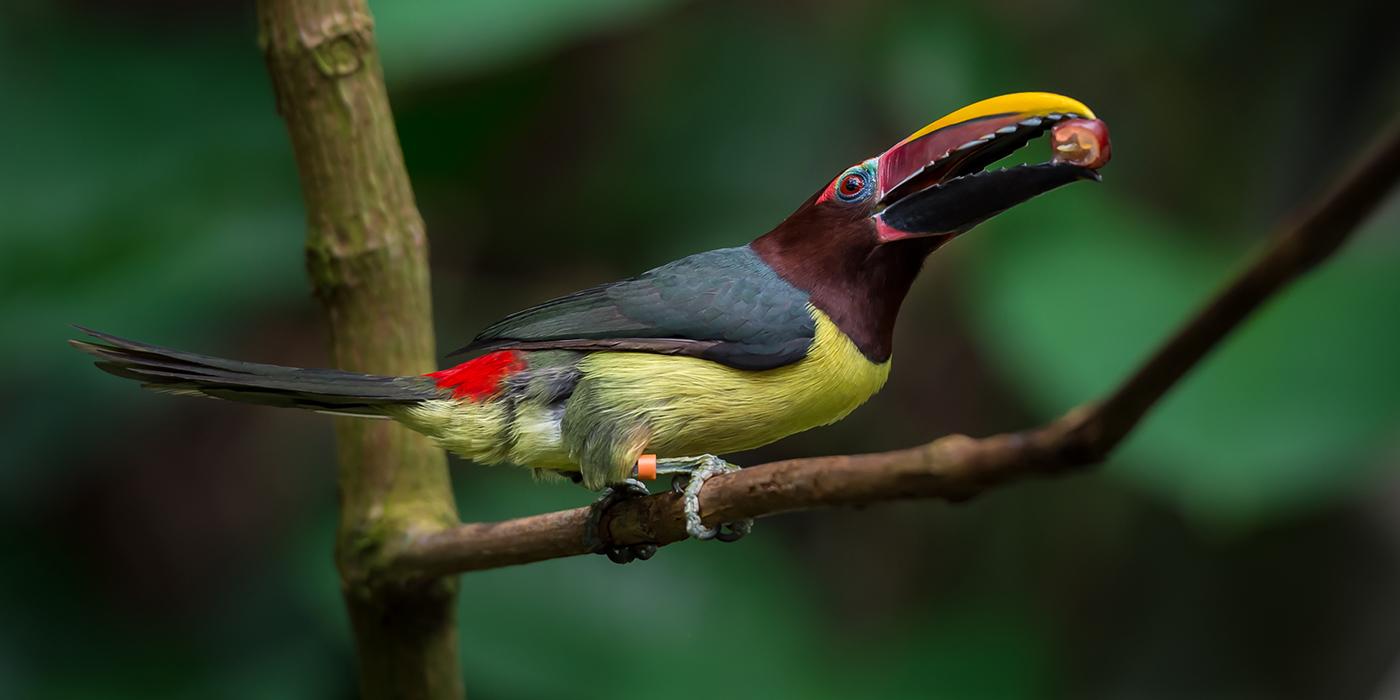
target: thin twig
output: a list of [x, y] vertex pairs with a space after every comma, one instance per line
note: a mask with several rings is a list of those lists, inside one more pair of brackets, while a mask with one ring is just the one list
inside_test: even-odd
[[[779, 461], [715, 477], [706, 483], [700, 505], [706, 525], [799, 510], [915, 498], [967, 499], [999, 483], [1032, 475], [1052, 475], [1101, 462], [1140, 421], [1156, 402], [1240, 323], [1286, 285], [1330, 256], [1383, 200], [1400, 176], [1400, 128], [1399, 124], [1291, 226], [1284, 226], [1268, 247], [1106, 399], [1076, 409], [1039, 429], [975, 439], [955, 434], [915, 448], [855, 456], [835, 456]], [[588, 553], [584, 538], [587, 507], [491, 523], [468, 523], [406, 541], [388, 565], [392, 572], [404, 576], [433, 576], [508, 566]], [[670, 492], [619, 503], [608, 511], [601, 529], [607, 541], [616, 544], [670, 544], [686, 537], [681, 499]]]

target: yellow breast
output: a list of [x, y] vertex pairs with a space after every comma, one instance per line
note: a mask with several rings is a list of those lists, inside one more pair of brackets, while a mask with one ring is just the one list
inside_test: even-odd
[[823, 312], [809, 306], [816, 325], [816, 335], [806, 357], [799, 362], [772, 370], [746, 371], [695, 358], [641, 353], [594, 353], [583, 360], [579, 369], [609, 406], [637, 406], [651, 428], [647, 450], [662, 456], [684, 456], [705, 453], [725, 453], [754, 448], [805, 430], [840, 420], [878, 391], [888, 378], [889, 361], [877, 364], [869, 361]]

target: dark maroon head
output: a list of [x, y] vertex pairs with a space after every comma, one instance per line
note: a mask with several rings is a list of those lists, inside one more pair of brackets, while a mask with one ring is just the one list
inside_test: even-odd
[[[851, 167], [833, 179], [777, 227], [750, 245], [785, 280], [809, 293], [814, 305], [829, 316], [871, 361], [882, 362], [890, 357], [895, 315], [926, 257], [945, 243], [991, 217], [1037, 195], [1081, 179], [1098, 180], [1097, 169], [1108, 160], [1107, 128], [1081, 102], [1049, 93], [1017, 93], [975, 103], [928, 125], [882, 154]], [[987, 172], [983, 169], [1053, 128], [1057, 152], [1050, 161]]]

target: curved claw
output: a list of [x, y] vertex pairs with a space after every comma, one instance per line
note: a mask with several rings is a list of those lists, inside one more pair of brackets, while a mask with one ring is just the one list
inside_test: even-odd
[[590, 507], [590, 513], [585, 532], [585, 544], [592, 552], [605, 555], [614, 563], [625, 564], [635, 560], [648, 560], [658, 551], [655, 544], [646, 544], [610, 546], [603, 542], [600, 534], [602, 517], [609, 508], [620, 501], [646, 496], [650, 493], [644, 484], [636, 480], [630, 480], [608, 487], [603, 493]]
[[742, 538], [751, 532], [753, 525], [753, 519], [744, 519], [739, 521], [720, 524], [716, 529], [716, 533], [714, 538], [722, 542], [735, 542]]
[[672, 489], [682, 495], [686, 520], [686, 530], [689, 535], [698, 540], [718, 539], [723, 542], [737, 541], [750, 532], [753, 524], [753, 519], [745, 519], [730, 523], [723, 523], [715, 528], [706, 527], [701, 520], [699, 502], [699, 495], [706, 481], [713, 476], [738, 470], [740, 468], [711, 455], [705, 455], [700, 466], [683, 479], [679, 475], [672, 483]]
[[640, 544], [638, 545], [618, 546], [606, 548], [598, 553], [604, 554], [613, 562], [619, 564], [626, 564], [636, 560], [649, 560], [658, 551], [655, 544]]

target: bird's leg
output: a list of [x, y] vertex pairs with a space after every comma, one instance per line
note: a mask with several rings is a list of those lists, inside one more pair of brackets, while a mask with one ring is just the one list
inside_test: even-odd
[[745, 519], [735, 522], [723, 523], [714, 528], [705, 527], [700, 518], [699, 495], [706, 481], [716, 475], [736, 471], [741, 468], [709, 454], [692, 457], [669, 458], [656, 460], [656, 474], [673, 474], [672, 488], [683, 497], [687, 533], [697, 540], [717, 539], [724, 542], [731, 542], [740, 539], [752, 529], [753, 519]]
[[629, 479], [621, 483], [607, 487], [602, 494], [590, 507], [590, 513], [586, 528], [585, 541], [592, 552], [605, 555], [614, 563], [625, 564], [635, 560], [648, 560], [655, 554], [657, 547], [653, 544], [641, 544], [621, 546], [609, 546], [604, 544], [600, 535], [602, 517], [611, 506], [621, 501], [650, 495], [645, 485], [634, 479]]

